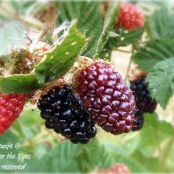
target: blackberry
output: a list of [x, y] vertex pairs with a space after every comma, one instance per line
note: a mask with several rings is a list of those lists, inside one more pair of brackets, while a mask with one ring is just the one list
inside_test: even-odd
[[73, 93], [72, 86], [65, 85], [62, 87], [54, 87], [41, 97], [38, 103], [38, 107], [41, 111], [41, 117], [46, 120], [45, 121], [45, 126], [50, 129], [54, 129], [55, 132], [59, 133], [68, 138], [69, 138], [72, 143], [80, 143], [84, 144], [88, 142], [90, 138], [94, 137], [96, 134], [97, 129], [96, 131], [95, 123], [90, 119], [89, 115], [85, 110], [80, 99], [76, 96]]
[[144, 118], [143, 113], [144, 115], [143, 111], [139, 110], [135, 113], [135, 119], [133, 125], [132, 131], [137, 131], [141, 129], [143, 127], [144, 123]]
[[79, 94], [86, 108], [90, 114], [91, 118], [100, 126], [106, 131], [114, 134], [118, 134], [125, 133], [131, 131], [134, 118], [135, 102], [132, 92], [126, 85], [122, 79], [120, 74], [114, 71], [110, 64], [102, 60], [96, 62], [91, 65], [79, 70], [75, 76], [74, 84], [76, 90]]
[[145, 77], [141, 77], [140, 79], [136, 80], [130, 82], [130, 87], [133, 92], [134, 96], [135, 96], [136, 104], [137, 108], [143, 111], [143, 112], [147, 112], [152, 113], [155, 111], [157, 104], [156, 100], [152, 98], [148, 89], [148, 83]]

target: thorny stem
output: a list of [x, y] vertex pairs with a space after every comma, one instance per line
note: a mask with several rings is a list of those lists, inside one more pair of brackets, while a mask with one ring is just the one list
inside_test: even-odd
[[54, 20], [56, 20], [55, 11], [55, 6], [54, 1], [50, 1], [49, 14], [49, 18], [47, 22], [47, 25], [41, 34], [39, 38], [39, 41], [43, 39], [43, 38], [47, 33], [50, 28], [52, 32], [54, 30], [56, 25], [56, 21]]
[[141, 42], [141, 38], [140, 40], [137, 44], [133, 44], [131, 50], [131, 56], [129, 62], [129, 63], [126, 74], [125, 78], [125, 82], [126, 82], [128, 77], [131, 66], [131, 64], [133, 60], [132, 61], [134, 53], [134, 52], [139, 49]]
[[49, 29], [49, 27], [46, 27], [40, 35], [38, 40], [41, 41], [47, 33]]
[[48, 25], [49, 25], [51, 30], [53, 31], [55, 29], [56, 23], [55, 7], [55, 4], [53, 0], [50, 1], [49, 14], [49, 18]]

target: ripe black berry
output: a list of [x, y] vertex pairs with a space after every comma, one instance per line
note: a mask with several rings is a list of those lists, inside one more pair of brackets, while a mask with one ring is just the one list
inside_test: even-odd
[[106, 62], [102, 61], [98, 61], [93, 64], [79, 71], [76, 75], [74, 85], [76, 90], [79, 94], [86, 108], [90, 114], [91, 118], [100, 126], [106, 131], [113, 134], [117, 134], [126, 133], [132, 130], [132, 126], [134, 118], [135, 105], [135, 101], [132, 92], [126, 85], [122, 79], [120, 74], [114, 71], [110, 64]]
[[95, 124], [90, 118], [88, 114], [85, 110], [80, 99], [76, 96], [73, 93], [72, 87], [70, 86], [65, 85], [62, 87], [55, 87], [49, 91], [41, 97], [38, 103], [38, 107], [41, 111], [41, 117], [46, 120], [45, 121], [45, 126], [50, 129], [54, 129], [57, 133], [61, 133], [64, 136], [68, 138], [74, 143], [83, 143], [83, 144], [88, 142], [90, 138], [94, 137], [96, 134], [96, 129]]
[[157, 104], [156, 100], [152, 98], [148, 89], [148, 83], [145, 77], [140, 78], [142, 79], [135, 80], [130, 82], [130, 87], [133, 92], [133, 93], [135, 97], [136, 103], [137, 108], [143, 111], [144, 112], [149, 112], [151, 113], [155, 111]]
[[135, 114], [135, 119], [133, 125], [132, 131], [137, 131], [141, 129], [143, 127], [144, 123], [144, 119], [143, 112], [140, 110], [138, 110]]

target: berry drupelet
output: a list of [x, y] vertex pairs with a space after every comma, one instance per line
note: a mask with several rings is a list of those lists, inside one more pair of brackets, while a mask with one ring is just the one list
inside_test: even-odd
[[25, 104], [26, 98], [27, 100], [27, 95], [21, 94], [9, 94], [7, 95], [0, 93], [0, 134], [4, 134], [5, 132], [12, 124], [18, 117], [23, 109], [23, 108]]
[[136, 80], [130, 82], [130, 87], [133, 92], [133, 93], [135, 97], [137, 108], [143, 111], [143, 112], [147, 112], [152, 113], [155, 111], [157, 104], [156, 100], [152, 98], [148, 89], [148, 83], [145, 77], [141, 77], [140, 79]]
[[135, 101], [132, 92], [126, 85], [122, 79], [120, 74], [114, 71], [110, 64], [107, 62], [99, 60], [91, 65], [81, 69], [76, 73], [74, 82], [75, 90], [77, 91], [81, 98], [92, 119], [100, 126], [106, 131], [113, 134], [117, 134], [126, 133], [132, 130], [132, 126], [134, 118], [135, 105]]
[[118, 27], [129, 30], [137, 29], [144, 26], [144, 15], [138, 6], [134, 5], [130, 3], [122, 3], [120, 6], [120, 8], [118, 18], [116, 23], [116, 27]]
[[135, 119], [133, 125], [132, 131], [137, 131], [141, 129], [142, 129], [142, 128], [144, 124], [144, 118], [143, 114], [145, 114], [140, 110], [138, 110], [135, 114]]
[[65, 85], [61, 87], [54, 87], [41, 97], [38, 103], [38, 107], [41, 111], [41, 116], [44, 120], [45, 118], [45, 123], [46, 127], [50, 129], [54, 129], [55, 132], [60, 133], [67, 138], [69, 138], [72, 143], [80, 143], [84, 144], [88, 142], [90, 138], [94, 137], [96, 134], [96, 129], [95, 124], [90, 118], [88, 114], [85, 110], [80, 99], [76, 96], [74, 94], [71, 86]]

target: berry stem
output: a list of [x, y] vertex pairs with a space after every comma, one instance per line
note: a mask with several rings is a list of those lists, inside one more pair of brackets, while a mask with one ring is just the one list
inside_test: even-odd
[[115, 50], [120, 52], [127, 53], [132, 53], [132, 51], [130, 51], [120, 49]]
[[125, 78], [125, 81], [127, 81], [128, 75], [131, 67], [133, 55], [134, 55], [134, 47], [132, 45], [131, 55], [128, 66]]
[[56, 17], [55, 8], [55, 4], [53, 0], [52, 0], [48, 3], [50, 3], [50, 6], [49, 9], [50, 7], [49, 12], [49, 17], [48, 24], [52, 32], [55, 28], [56, 24]]
[[131, 66], [131, 64], [133, 60], [133, 56], [135, 51], [139, 49], [140, 45], [142, 42], [142, 36], [139, 41], [136, 43], [132, 45], [131, 52], [131, 56], [129, 62], [129, 63], [126, 74], [125, 79], [125, 83], [127, 80], [128, 76]]

